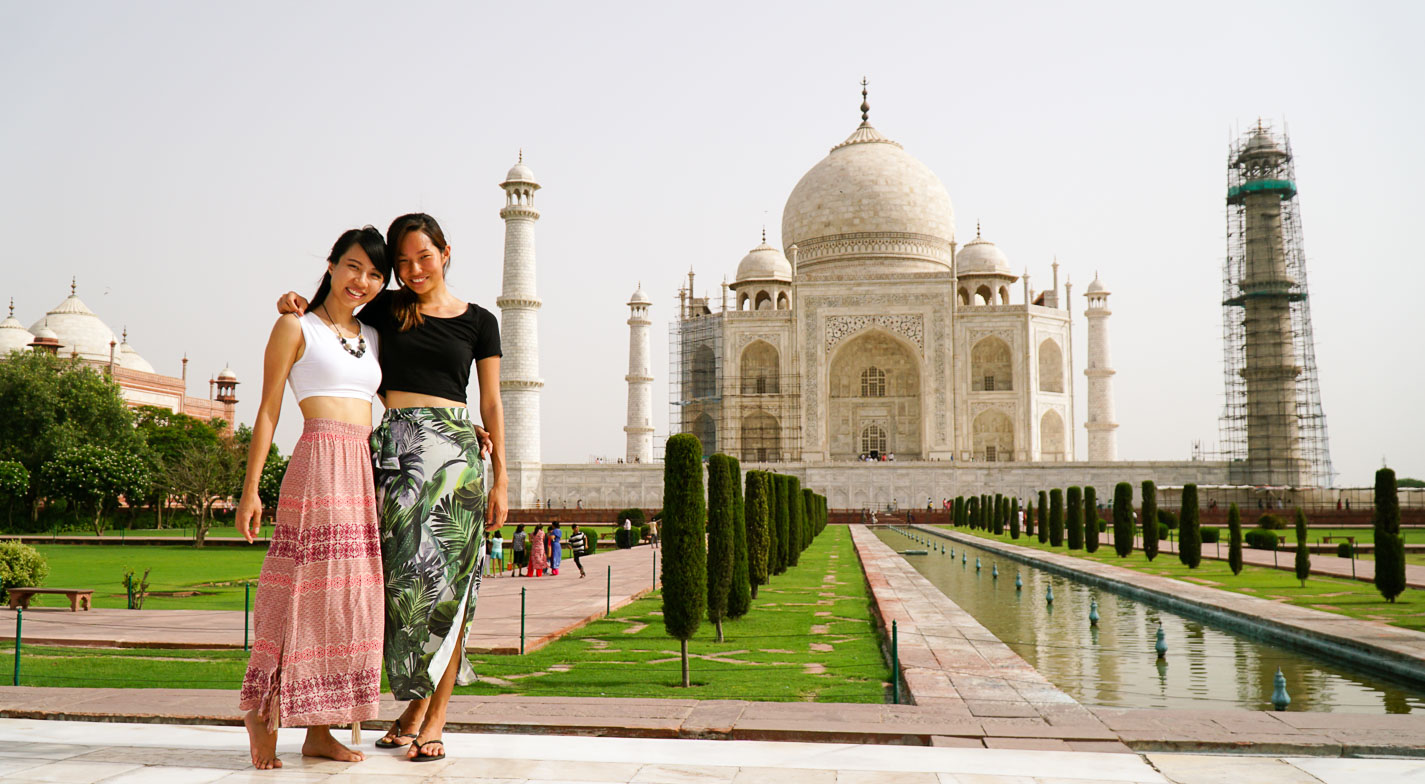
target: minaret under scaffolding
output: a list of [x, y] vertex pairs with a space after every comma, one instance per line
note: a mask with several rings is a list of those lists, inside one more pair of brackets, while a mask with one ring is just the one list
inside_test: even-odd
[[1221, 423], [1223, 445], [1233, 465], [1233, 480], [1244, 484], [1283, 486], [1331, 486], [1333, 482], [1325, 418], [1320, 401], [1297, 188], [1289, 140], [1261, 123], [1231, 147], [1228, 162], [1227, 224], [1228, 249], [1224, 270], [1223, 315], [1226, 400]]

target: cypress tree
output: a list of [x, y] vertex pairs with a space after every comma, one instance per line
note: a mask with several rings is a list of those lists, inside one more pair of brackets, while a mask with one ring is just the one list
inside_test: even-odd
[[1084, 544], [1082, 492], [1081, 488], [1077, 486], [1072, 486], [1067, 489], [1067, 522], [1068, 550], [1082, 550]]
[[1019, 538], [1021, 531], [1019, 516], [1019, 500], [1016, 498], [1012, 500], [1009, 522], [1011, 539], [1016, 540]]
[[952, 503], [952, 525], [958, 528], [964, 526], [965, 522], [964, 506], [965, 506], [963, 496], [957, 496]]
[[1383, 468], [1378, 470], [1375, 477], [1374, 502], [1375, 584], [1377, 589], [1387, 601], [1393, 603], [1406, 587], [1406, 575], [1403, 539], [1399, 534], [1400, 516], [1396, 475], [1393, 469]]
[[746, 490], [744, 508], [747, 534], [750, 598], [756, 598], [758, 586], [767, 584], [769, 575], [769, 560], [770, 526], [767, 488], [764, 471], [749, 471], [746, 476]]
[[1182, 563], [1192, 569], [1197, 568], [1201, 560], [1201, 537], [1197, 488], [1196, 484], [1189, 483], [1184, 485], [1182, 493], [1182, 505], [1179, 524], [1179, 556]]
[[769, 471], [765, 473], [766, 490], [768, 505], [769, 537], [769, 548], [768, 563], [769, 575], [773, 576], [782, 574], [785, 570], [785, 565], [782, 558], [783, 546], [781, 540], [783, 535], [779, 522], [780, 487], [775, 474]]
[[789, 545], [788, 550], [788, 567], [798, 566], [800, 554], [806, 545], [804, 527], [803, 503], [799, 480], [796, 476], [785, 475], [784, 482], [786, 483], [788, 514]]
[[970, 528], [974, 528], [978, 513], [979, 500], [977, 496], [972, 496], [966, 500], [966, 527]]
[[1035, 530], [1035, 509], [1033, 500], [1026, 501], [1024, 520], [1025, 532], [1026, 539], [1034, 536]]
[[1113, 510], [1114, 544], [1116, 553], [1121, 557], [1127, 557], [1133, 551], [1133, 511], [1131, 506], [1132, 488], [1128, 482], [1120, 482], [1115, 487]]
[[1153, 561], [1159, 551], [1159, 527], [1156, 500], [1156, 486], [1152, 480], [1144, 480], [1141, 487], [1142, 496], [1141, 507], [1141, 526], [1143, 534], [1143, 551], [1149, 561]]
[[734, 534], [734, 557], [732, 583], [729, 595], [727, 615], [730, 619], [737, 619], [746, 614], [750, 608], [751, 590], [748, 541], [747, 534], [745, 499], [743, 492], [743, 480], [739, 460], [730, 457], [732, 469], [732, 481], [734, 492], [733, 528]]
[[1229, 507], [1227, 518], [1229, 533], [1229, 567], [1234, 575], [1240, 574], [1243, 567], [1241, 515], [1237, 503], [1232, 503]]
[[1000, 536], [1004, 534], [1005, 530], [1005, 525], [1008, 509], [1008, 499], [997, 493], [993, 529], [995, 535]]
[[1090, 553], [1095, 553], [1099, 547], [1101, 522], [1098, 511], [1096, 489], [1092, 485], [1084, 487], [1084, 509], [1086, 522], [1085, 535], [1085, 550]]
[[790, 487], [787, 476], [782, 474], [773, 474], [772, 478], [777, 500], [776, 519], [777, 523], [778, 559], [778, 574], [784, 573], [793, 563], [791, 556], [792, 546], [790, 519], [791, 508]]
[[1062, 546], [1064, 542], [1064, 518], [1063, 493], [1061, 489], [1055, 488], [1050, 491], [1049, 538], [1051, 546], [1056, 547]]
[[808, 488], [801, 489], [803, 504], [803, 528], [805, 539], [803, 549], [809, 547], [818, 532], [815, 507], [816, 500], [814, 492]]
[[735, 504], [732, 475], [731, 458], [724, 454], [718, 453], [710, 456], [708, 464], [708, 491], [706, 537], [706, 606], [708, 620], [715, 625], [717, 642], [723, 642], [722, 621], [727, 614], [728, 596], [731, 586], [734, 555], [734, 537], [732, 520]]
[[1049, 532], [1049, 527], [1047, 523], [1048, 500], [1046, 492], [1042, 490], [1038, 492], [1037, 523], [1037, 534], [1039, 543], [1044, 543], [1048, 542]]
[[687, 642], [697, 631], [705, 609], [706, 597], [705, 501], [703, 492], [702, 445], [692, 434], [678, 434], [669, 438], [665, 447], [664, 500], [662, 535], [663, 560], [661, 569], [663, 617], [666, 632], [681, 642], [682, 685], [690, 687]]
[[1298, 506], [1295, 510], [1295, 523], [1296, 547], [1294, 568], [1295, 574], [1304, 589], [1310, 571], [1310, 557], [1308, 548], [1307, 519], [1303, 510]]

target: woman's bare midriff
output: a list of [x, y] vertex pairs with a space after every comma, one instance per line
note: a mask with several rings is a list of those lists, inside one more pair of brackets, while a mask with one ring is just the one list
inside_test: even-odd
[[299, 402], [299, 406], [305, 419], [328, 419], [355, 425], [372, 426], [372, 404], [368, 401], [352, 398], [313, 396]]
[[466, 403], [428, 395], [403, 391], [391, 390], [385, 394], [383, 403], [387, 409], [404, 408], [429, 407], [466, 408]]

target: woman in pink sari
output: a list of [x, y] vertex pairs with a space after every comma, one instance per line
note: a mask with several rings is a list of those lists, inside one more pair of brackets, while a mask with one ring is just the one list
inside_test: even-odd
[[354, 311], [384, 289], [391, 271], [382, 234], [370, 226], [345, 232], [333, 247], [325, 276], [306, 315], [281, 315], [272, 331], [265, 353], [263, 391], [255, 422], [236, 526], [249, 543], [254, 541], [262, 511], [257, 489], [289, 381], [304, 418], [304, 428], [283, 479], [274, 534], [261, 570], [253, 616], [255, 639], [240, 695], [253, 765], [262, 770], [283, 767], [275, 752], [278, 728], [283, 725], [308, 727], [302, 754], [358, 762], [365, 756], [339, 743], [328, 727], [375, 718], [379, 704], [383, 624], [383, 579], [369, 441], [373, 398], [381, 381], [376, 330], [357, 322]]
[[546, 535], [543, 529], [543, 524], [535, 525], [534, 531], [530, 539], [529, 569], [526, 576], [542, 576], [548, 564], [548, 555], [546, 549]]

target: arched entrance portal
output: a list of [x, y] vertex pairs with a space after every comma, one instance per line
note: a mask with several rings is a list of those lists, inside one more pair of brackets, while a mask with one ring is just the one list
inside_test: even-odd
[[[827, 439], [831, 460], [849, 460], [863, 454], [865, 444], [884, 445], [884, 452], [894, 454], [899, 459], [920, 459], [923, 455], [923, 421], [921, 389], [920, 359], [908, 346], [884, 332], [872, 330], [842, 344], [833, 356], [828, 376], [827, 405]], [[868, 433], [876, 434], [875, 439], [866, 439]]]

